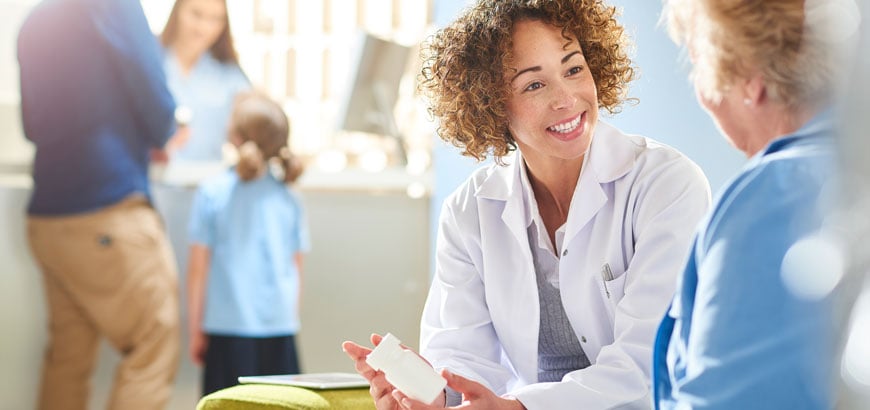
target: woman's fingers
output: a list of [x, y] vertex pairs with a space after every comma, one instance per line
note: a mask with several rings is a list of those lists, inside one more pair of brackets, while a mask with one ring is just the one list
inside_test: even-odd
[[[374, 400], [377, 409], [382, 410], [396, 410], [400, 407], [392, 395], [394, 388], [386, 379], [384, 374], [372, 368], [365, 360], [373, 350], [350, 341], [346, 341], [342, 343], [342, 349], [354, 362], [356, 371], [368, 380], [370, 385], [370, 394]], [[372, 343], [376, 346], [381, 342], [382, 337], [374, 333], [371, 337]]]
[[376, 372], [376, 375], [370, 380], [370, 395], [375, 399], [376, 408], [380, 410], [387, 409], [396, 409], [400, 407], [392, 395], [395, 389], [386, 379], [382, 372]]
[[391, 394], [394, 388], [390, 383], [386, 381], [384, 374], [380, 372], [375, 372], [374, 376], [370, 380], [370, 391], [373, 397], [378, 398], [387, 395], [387, 396]]
[[425, 410], [442, 409], [446, 406], [440, 402], [436, 403], [429, 404], [413, 399], [404, 394], [398, 390], [394, 390], [392, 393], [392, 397], [400, 409], [407, 410]]
[[445, 369], [442, 371], [442, 375], [447, 381], [447, 385], [456, 391], [461, 393], [466, 396], [477, 397], [489, 392], [489, 389], [479, 383], [456, 374], [450, 372]]
[[346, 341], [342, 343], [342, 349], [351, 359], [356, 360], [364, 360], [371, 351], [371, 349], [365, 347], [350, 341]]
[[350, 341], [346, 341], [342, 343], [342, 349], [354, 362], [356, 371], [361, 375], [371, 382], [371, 380], [375, 375], [376, 371], [369, 366], [365, 360], [366, 357], [372, 350]]

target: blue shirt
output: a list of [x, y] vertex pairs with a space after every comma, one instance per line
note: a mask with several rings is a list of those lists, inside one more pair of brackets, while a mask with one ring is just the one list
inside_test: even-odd
[[[777, 139], [751, 159], [739, 175], [727, 184], [697, 232], [688, 262], [679, 281], [676, 296], [658, 331], [654, 348], [652, 384], [656, 409], [827, 409], [833, 407], [834, 323], [830, 296], [815, 298], [800, 297], [790, 288], [782, 268], [785, 255], [794, 244], [819, 231], [824, 213], [824, 185], [833, 179], [833, 128], [830, 113], [822, 113], [792, 135]], [[817, 275], [827, 275], [831, 272], [813, 271]]]
[[207, 333], [248, 337], [269, 337], [295, 334], [299, 328], [297, 305], [298, 301], [299, 278], [294, 256], [309, 249], [308, 229], [301, 202], [293, 191], [270, 175], [244, 183], [232, 169], [217, 177], [206, 181], [199, 188], [191, 211], [189, 231], [190, 242], [208, 247], [211, 255], [206, 291], [203, 328]]
[[18, 58], [20, 65], [22, 123], [25, 135], [36, 147], [33, 169], [34, 187], [28, 210], [31, 215], [66, 215], [93, 210], [115, 203], [133, 193], [148, 194], [149, 149], [163, 146], [174, 130], [174, 101], [166, 85], [159, 45], [150, 31], [139, 0], [45, 0], [36, 6], [21, 27], [18, 37]]
[[250, 82], [236, 63], [223, 63], [217, 60], [209, 53], [204, 53], [192, 68], [188, 74], [184, 75], [176, 58], [171, 51], [166, 50], [165, 72], [167, 76], [169, 87], [179, 106], [189, 108], [193, 114], [189, 123], [190, 135], [185, 145], [173, 154], [173, 161], [222, 161], [222, 146], [227, 139], [227, 129], [236, 93], [251, 89]]

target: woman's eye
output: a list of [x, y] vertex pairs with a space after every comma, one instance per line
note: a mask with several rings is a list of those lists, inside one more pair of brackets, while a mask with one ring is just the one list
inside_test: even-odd
[[543, 87], [543, 84], [540, 82], [534, 82], [530, 84], [523, 90], [526, 91], [533, 91]]
[[567, 76], [570, 76], [575, 75], [579, 73], [583, 70], [583, 67], [581, 66], [575, 66], [577, 67], [573, 67], [568, 70]]

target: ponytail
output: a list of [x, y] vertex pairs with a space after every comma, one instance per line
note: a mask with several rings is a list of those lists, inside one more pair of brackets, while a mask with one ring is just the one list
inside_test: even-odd
[[284, 182], [287, 184], [293, 184], [301, 175], [303, 173], [304, 167], [300, 161], [290, 152], [289, 148], [285, 146], [280, 149], [279, 154], [280, 161], [284, 174]]
[[262, 175], [266, 167], [266, 161], [262, 152], [255, 142], [248, 140], [241, 145], [238, 150], [239, 158], [236, 168], [239, 177], [244, 181], [250, 181], [255, 179]]
[[239, 159], [236, 170], [242, 181], [250, 181], [260, 177], [269, 170], [270, 163], [280, 166], [283, 172], [282, 180], [288, 185], [296, 181], [303, 172], [303, 164], [288, 149], [289, 121], [281, 106], [263, 94], [253, 93], [245, 93], [237, 96], [231, 121], [230, 131], [238, 140], [244, 142], [238, 147]]

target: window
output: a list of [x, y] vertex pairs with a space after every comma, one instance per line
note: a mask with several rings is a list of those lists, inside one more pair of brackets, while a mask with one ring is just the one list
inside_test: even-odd
[[[231, 24], [242, 67], [256, 87], [282, 103], [292, 123], [291, 141], [294, 151], [313, 159], [324, 153], [334, 156], [344, 154], [350, 166], [367, 166], [374, 172], [379, 162], [369, 160], [379, 152], [387, 154], [388, 164], [395, 164], [395, 140], [378, 136], [336, 130], [340, 98], [348, 85], [354, 35], [360, 30], [406, 45], [417, 46], [424, 37], [432, 19], [432, 1], [408, 0], [228, 0]], [[396, 107], [396, 117], [401, 132], [408, 144], [411, 173], [426, 169], [431, 142], [432, 128], [417, 97], [415, 84], [418, 65], [415, 58], [401, 84], [402, 92]]]

